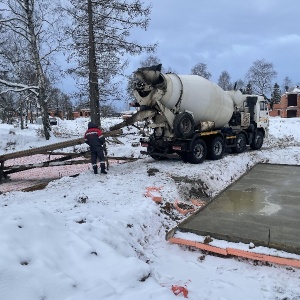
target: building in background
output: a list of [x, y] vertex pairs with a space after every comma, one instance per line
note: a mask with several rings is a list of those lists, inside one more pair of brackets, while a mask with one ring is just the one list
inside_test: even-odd
[[81, 109], [78, 111], [74, 111], [73, 114], [73, 118], [75, 119], [81, 117], [90, 117], [91, 113], [89, 108], [84, 108], [86, 109]]
[[300, 89], [297, 85], [297, 87], [292, 90], [294, 91], [288, 92], [287, 92], [281, 96], [280, 102], [278, 103], [274, 103], [270, 108], [270, 116], [274, 116], [272, 117], [278, 116], [283, 118], [287, 118], [300, 117]]

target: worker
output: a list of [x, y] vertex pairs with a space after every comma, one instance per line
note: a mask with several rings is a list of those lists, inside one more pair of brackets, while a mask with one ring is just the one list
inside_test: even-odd
[[97, 127], [93, 122], [89, 122], [88, 125], [88, 129], [85, 133], [84, 137], [85, 143], [89, 145], [90, 146], [91, 156], [91, 163], [94, 171], [94, 175], [98, 173], [97, 160], [98, 157], [100, 161], [100, 167], [102, 175], [103, 174], [107, 174], [105, 167], [104, 150], [106, 153], [106, 149], [105, 138], [103, 135], [102, 130]]

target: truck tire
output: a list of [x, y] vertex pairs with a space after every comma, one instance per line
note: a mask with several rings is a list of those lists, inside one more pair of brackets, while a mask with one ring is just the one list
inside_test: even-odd
[[188, 161], [189, 162], [193, 164], [197, 164], [201, 163], [205, 160], [207, 152], [207, 149], [206, 144], [202, 139], [198, 138], [192, 142], [191, 151], [186, 153], [187, 155], [186, 157]]
[[222, 158], [224, 154], [225, 150], [225, 143], [223, 138], [219, 136], [216, 136], [209, 142], [207, 152], [207, 158], [213, 160], [217, 160]]
[[238, 134], [236, 138], [236, 146], [232, 148], [232, 152], [235, 153], [241, 153], [245, 151], [246, 149], [247, 142], [246, 135], [242, 132]]
[[173, 122], [173, 126], [175, 135], [180, 138], [184, 138], [186, 139], [191, 137], [194, 131], [194, 119], [192, 115], [190, 113], [186, 112], [182, 112], [182, 113], [176, 115]]
[[262, 147], [263, 143], [264, 135], [262, 131], [260, 130], [258, 130], [255, 134], [254, 138], [251, 144], [250, 143], [250, 148], [254, 150], [258, 150]]

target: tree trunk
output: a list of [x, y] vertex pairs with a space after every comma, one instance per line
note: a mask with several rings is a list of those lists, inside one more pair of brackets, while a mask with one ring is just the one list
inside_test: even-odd
[[23, 108], [23, 102], [20, 96], [19, 97], [19, 109], [20, 123], [20, 127], [22, 131], [24, 128], [24, 123]]
[[88, 0], [88, 11], [89, 33], [89, 92], [91, 116], [91, 121], [99, 127], [101, 126], [100, 116], [100, 112], [99, 97], [100, 99], [99, 91], [98, 78], [96, 58], [95, 43], [94, 37], [93, 16], [92, 0]]
[[30, 44], [31, 48], [36, 71], [38, 80], [39, 93], [38, 97], [38, 101], [40, 105], [43, 125], [44, 133], [46, 140], [50, 140], [50, 133], [51, 129], [50, 126], [48, 113], [48, 109], [45, 90], [46, 90], [46, 80], [44, 72], [42, 67], [41, 62], [39, 51], [38, 42], [36, 38], [34, 23], [33, 18], [33, 8], [32, 4], [30, 0], [25, 0], [24, 2], [25, 6], [25, 10], [27, 15], [28, 26], [28, 30], [30, 35]]

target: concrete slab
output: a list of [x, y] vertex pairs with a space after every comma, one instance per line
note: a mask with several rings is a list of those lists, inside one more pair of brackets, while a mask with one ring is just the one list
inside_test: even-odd
[[292, 253], [300, 254], [300, 166], [277, 165], [265, 164], [258, 164], [236, 182], [228, 188], [203, 209], [199, 211], [177, 226], [177, 230], [184, 232], [190, 232], [204, 236], [208, 235], [215, 238], [232, 242], [239, 242], [248, 243], [252, 242], [257, 246], [265, 246]]

